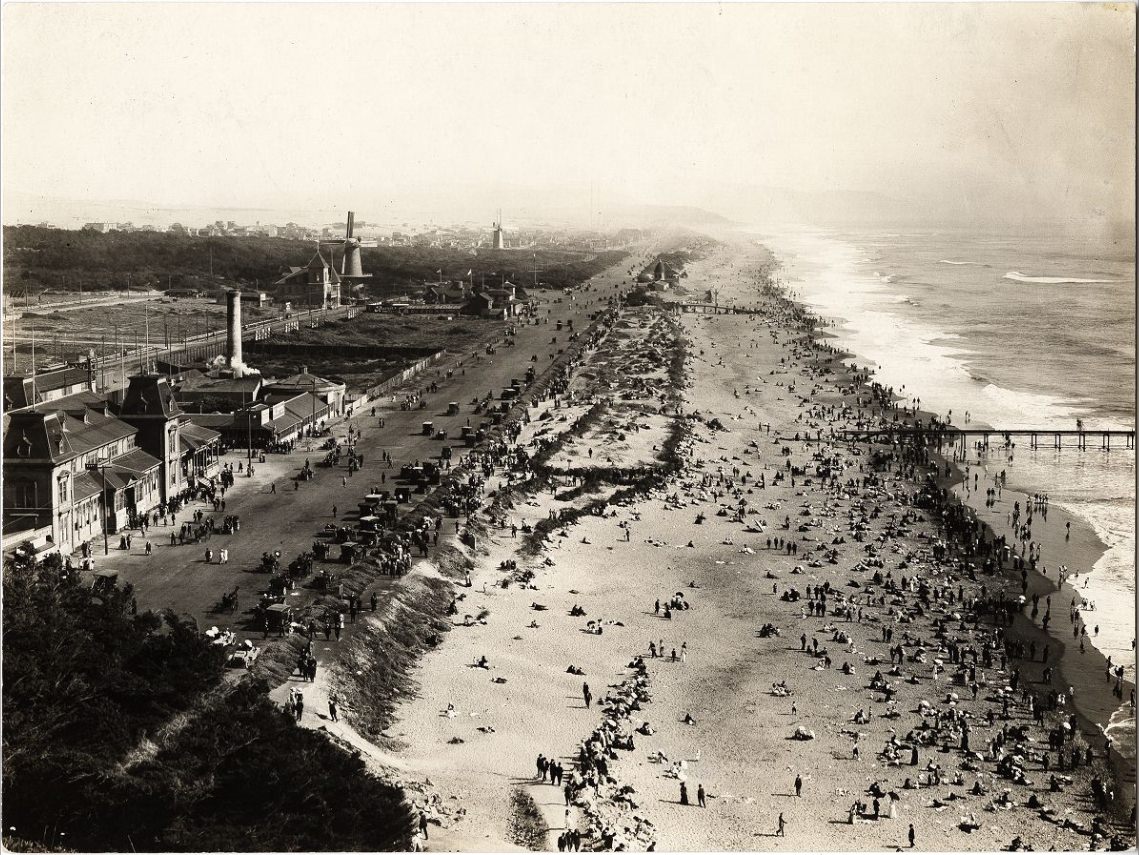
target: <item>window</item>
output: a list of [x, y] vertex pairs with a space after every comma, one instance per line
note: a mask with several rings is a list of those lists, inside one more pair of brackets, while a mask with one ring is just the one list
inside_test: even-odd
[[37, 495], [37, 487], [35, 482], [27, 479], [23, 479], [16, 482], [15, 487], [15, 498], [17, 507], [26, 508], [38, 508]]
[[59, 498], [61, 503], [67, 502], [69, 498], [69, 475], [65, 473], [59, 477]]

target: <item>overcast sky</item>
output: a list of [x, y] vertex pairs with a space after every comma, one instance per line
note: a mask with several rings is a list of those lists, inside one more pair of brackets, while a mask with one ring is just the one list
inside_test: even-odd
[[175, 206], [374, 210], [418, 205], [492, 208], [539, 195], [553, 206], [588, 204], [591, 184], [603, 203], [695, 204], [732, 214], [748, 209], [756, 185], [811, 191], [868, 190], [961, 216], [1129, 217], [1134, 205], [1134, 8], [1072, 4], [898, 5], [285, 5], [6, 5], [3, 12], [3, 179], [5, 190], [78, 200], [135, 199]]

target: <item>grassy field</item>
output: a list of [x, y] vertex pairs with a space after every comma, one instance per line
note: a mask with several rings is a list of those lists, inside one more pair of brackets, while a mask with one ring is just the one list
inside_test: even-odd
[[[288, 342], [297, 346], [297, 351], [287, 354], [258, 354], [255, 346], [246, 349], [246, 361], [256, 367], [266, 376], [287, 376], [305, 369], [315, 374], [346, 383], [350, 392], [359, 392], [386, 379], [424, 355], [442, 349], [457, 351], [476, 343], [500, 338], [504, 332], [505, 322], [470, 318], [450, 319], [425, 316], [402, 317], [374, 314], [362, 314], [353, 319], [334, 322], [315, 329], [304, 328], [285, 339], [273, 339], [274, 344]], [[409, 349], [407, 354], [377, 354], [369, 351], [376, 347]], [[332, 353], [324, 348], [336, 348]]]

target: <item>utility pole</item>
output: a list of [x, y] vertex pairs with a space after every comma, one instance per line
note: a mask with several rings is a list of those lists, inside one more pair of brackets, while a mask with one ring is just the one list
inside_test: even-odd
[[93, 463], [87, 464], [86, 468], [89, 470], [96, 469], [100, 471], [102, 476], [102, 533], [103, 533], [105, 556], [109, 554], [109, 545], [107, 519], [108, 506], [107, 495], [107, 489], [105, 471], [107, 462], [107, 458], [100, 458], [97, 462]]
[[251, 415], [252, 417], [251, 403], [246, 405], [246, 390], [243, 389], [242, 393], [243, 399], [243, 407], [245, 410], [245, 417], [247, 425], [247, 477], [252, 477], [253, 473], [252, 456], [252, 434]]
[[31, 368], [32, 390], [32, 410], [35, 411], [37, 395], [36, 384], [35, 340], [35, 326], [33, 322], [31, 326]]
[[119, 385], [125, 385], [125, 354], [122, 340], [119, 334], [119, 329], [116, 323], [115, 328], [116, 341], [118, 349], [120, 374], [118, 379]]

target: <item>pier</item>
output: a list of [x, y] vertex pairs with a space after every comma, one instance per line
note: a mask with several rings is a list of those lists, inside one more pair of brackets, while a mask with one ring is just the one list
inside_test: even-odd
[[680, 313], [723, 314], [745, 314], [752, 315], [760, 313], [758, 309], [731, 305], [701, 302], [680, 302], [672, 304]]
[[[1030, 449], [1050, 448], [1075, 448], [1082, 451], [1095, 446], [1110, 452], [1114, 441], [1116, 448], [1135, 449], [1135, 430], [1096, 429], [1070, 430], [1039, 428], [959, 428], [952, 426], [940, 426], [936, 428], [925, 428], [909, 426], [899, 426], [870, 429], [840, 431], [845, 438], [870, 440], [880, 438], [897, 439], [910, 438], [927, 443], [936, 442], [939, 446], [949, 442], [954, 443], [967, 438], [979, 438], [982, 445], [986, 448], [993, 444], [993, 440], [1005, 445], [1014, 445], [1014, 437], [1026, 440]], [[1064, 442], [1074, 437], [1076, 443]]]

